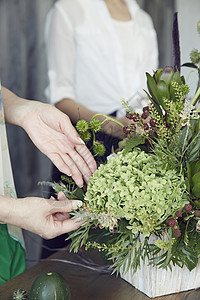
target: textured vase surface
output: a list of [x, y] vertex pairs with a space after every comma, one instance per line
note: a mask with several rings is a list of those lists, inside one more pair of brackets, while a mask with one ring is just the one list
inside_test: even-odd
[[[172, 270], [168, 269], [164, 269], [157, 267], [149, 266], [146, 258], [145, 262], [141, 261], [141, 265], [137, 271], [134, 275], [130, 267], [125, 275], [120, 271], [120, 276], [140, 291], [152, 298], [170, 294], [186, 291], [200, 287], [200, 258], [197, 267], [190, 271], [185, 266], [181, 268], [177, 266], [172, 266]], [[156, 236], [152, 235], [149, 240], [149, 243], [154, 243], [157, 238]], [[168, 239], [164, 233], [162, 238], [165, 242]], [[145, 240], [142, 235], [140, 237], [141, 241]]]
[[200, 287], [200, 260], [198, 266], [190, 272], [186, 267], [181, 268], [177, 266], [172, 267], [172, 271], [163, 269], [160, 269], [157, 267], [148, 266], [148, 264], [141, 263], [141, 268], [137, 270], [136, 274], [133, 274], [130, 267], [126, 274], [121, 274], [121, 278], [122, 278], [131, 284], [136, 288], [148, 296], [152, 298], [165, 295], [170, 294], [176, 293], [193, 289]]

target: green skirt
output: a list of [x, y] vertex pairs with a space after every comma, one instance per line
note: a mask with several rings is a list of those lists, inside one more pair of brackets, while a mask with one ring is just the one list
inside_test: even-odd
[[24, 271], [25, 271], [26, 267], [25, 256], [25, 251], [19, 242], [15, 241], [8, 233], [6, 224], [0, 224], [0, 285], [4, 283], [10, 279], [18, 275]]

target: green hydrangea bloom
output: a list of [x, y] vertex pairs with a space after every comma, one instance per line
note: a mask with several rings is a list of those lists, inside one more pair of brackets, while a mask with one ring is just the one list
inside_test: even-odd
[[[148, 236], [159, 228], [160, 224], [166, 220], [178, 210], [182, 208], [188, 202], [185, 183], [183, 175], [179, 173], [174, 169], [168, 166], [166, 162], [161, 161], [158, 157], [135, 148], [132, 152], [125, 153], [124, 150], [118, 153], [105, 164], [101, 164], [90, 179], [85, 198], [89, 210], [97, 215], [104, 212], [110, 218], [116, 222], [119, 218], [123, 218], [127, 220], [129, 224], [127, 228], [135, 234], [141, 232], [144, 236]], [[108, 225], [100, 223], [101, 227], [106, 227]]]

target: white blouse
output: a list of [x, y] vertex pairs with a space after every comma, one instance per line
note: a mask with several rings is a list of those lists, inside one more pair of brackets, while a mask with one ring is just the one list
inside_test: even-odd
[[147, 102], [141, 100], [141, 94], [146, 86], [146, 72], [152, 73], [157, 68], [158, 58], [157, 37], [150, 16], [140, 8], [134, 0], [126, 0], [132, 19], [130, 22], [112, 20], [104, 0], [58, 0], [50, 11], [47, 17], [45, 36], [47, 48], [48, 68], [49, 85], [46, 90], [46, 94], [53, 105], [64, 98], [70, 98], [75, 100], [93, 111], [109, 114], [115, 111], [119, 112], [118, 116], [122, 110], [121, 98], [131, 99], [131, 104], [135, 110], [139, 110]]

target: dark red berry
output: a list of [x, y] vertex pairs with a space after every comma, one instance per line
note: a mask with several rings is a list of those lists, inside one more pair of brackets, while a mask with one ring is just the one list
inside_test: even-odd
[[192, 205], [190, 204], [186, 204], [184, 207], [185, 211], [187, 212], [191, 212], [192, 210]]
[[132, 115], [132, 119], [134, 122], [138, 122], [140, 119], [140, 115], [138, 113], [134, 113], [134, 115]]
[[132, 119], [133, 115], [131, 113], [127, 112], [126, 114], [126, 118], [131, 119]]
[[127, 130], [128, 128], [128, 126], [124, 126], [123, 129], [124, 134], [128, 134]]
[[168, 122], [166, 122], [166, 127], [169, 128], [170, 126]]
[[174, 230], [174, 236], [176, 237], [180, 237], [181, 236], [181, 232], [180, 229], [176, 228]]
[[155, 106], [155, 104], [151, 102], [151, 104], [150, 104], [153, 109]]
[[144, 123], [143, 126], [144, 130], [148, 130], [149, 129], [149, 125], [146, 123]]
[[176, 224], [176, 220], [174, 218], [170, 218], [167, 223], [168, 223], [169, 228], [170, 227], [174, 227]]
[[145, 106], [144, 108], [143, 106], [143, 112], [149, 112], [150, 110], [149, 106]]
[[136, 125], [135, 124], [131, 124], [130, 126], [130, 130], [133, 131], [137, 130], [136, 129]]
[[146, 111], [142, 113], [141, 118], [143, 119], [147, 119], [149, 115], [150, 114]]
[[196, 217], [200, 217], [200, 210], [195, 210], [194, 214], [195, 214]]
[[150, 121], [150, 125], [151, 127], [155, 127], [156, 125], [156, 124], [155, 120], [151, 119]]
[[179, 209], [176, 213], [176, 217], [179, 217], [177, 218], [182, 217], [182, 211], [180, 210]]

